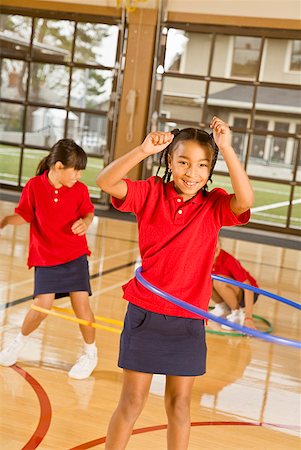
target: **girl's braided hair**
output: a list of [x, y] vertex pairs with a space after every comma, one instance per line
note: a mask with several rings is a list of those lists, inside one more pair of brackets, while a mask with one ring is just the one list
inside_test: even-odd
[[73, 168], [76, 170], [83, 170], [86, 168], [87, 160], [87, 156], [83, 149], [71, 139], [61, 139], [51, 148], [49, 154], [44, 158], [40, 162], [38, 166], [36, 171], [36, 175], [42, 175], [45, 171], [50, 169], [56, 162], [60, 161], [65, 168]]
[[[213, 133], [210, 134], [203, 130], [195, 128], [186, 128], [181, 130], [177, 129], [172, 130], [171, 132], [174, 136], [173, 141], [161, 152], [159, 160], [159, 166], [156, 175], [157, 176], [160, 170], [161, 166], [165, 165], [165, 171], [162, 178], [164, 183], [168, 183], [170, 181], [172, 173], [168, 168], [168, 156], [172, 154], [173, 150], [179, 142], [186, 141], [197, 141], [200, 145], [205, 146], [210, 149], [213, 153], [208, 181], [212, 182], [212, 176], [213, 172], [217, 159], [219, 150], [215, 142], [213, 137]], [[205, 193], [208, 189], [207, 183], [202, 189]]]

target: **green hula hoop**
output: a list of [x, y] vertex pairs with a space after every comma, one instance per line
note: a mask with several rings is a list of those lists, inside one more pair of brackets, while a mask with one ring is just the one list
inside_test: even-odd
[[[211, 330], [206, 328], [206, 333], [211, 334], [226, 336], [237, 337], [246, 337], [247, 335], [243, 333], [226, 331], [221, 331]], [[263, 333], [269, 334], [273, 331], [271, 323], [266, 319], [258, 315], [253, 314], [252, 317], [262, 322], [267, 325], [268, 329]], [[212, 309], [212, 307], [208, 309]]]

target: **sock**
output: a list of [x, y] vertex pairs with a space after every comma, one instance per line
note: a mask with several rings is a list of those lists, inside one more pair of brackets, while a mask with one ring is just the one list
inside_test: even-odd
[[28, 340], [29, 336], [30, 335], [26, 336], [21, 333], [23, 332], [19, 332], [17, 336], [16, 335], [16, 340], [21, 343], [24, 343], [24, 345], [27, 340]]
[[93, 354], [97, 353], [97, 350], [96, 343], [94, 342], [90, 344], [89, 344], [85, 342], [84, 343], [84, 352], [87, 354]]

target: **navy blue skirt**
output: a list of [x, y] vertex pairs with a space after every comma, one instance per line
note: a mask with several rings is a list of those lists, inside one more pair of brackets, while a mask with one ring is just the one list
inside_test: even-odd
[[162, 315], [148, 311], [133, 304], [129, 303], [120, 340], [120, 349], [118, 365], [121, 368], [145, 373], [170, 375], [177, 376], [196, 376], [204, 374], [206, 370], [206, 347], [204, 321], [202, 320]]
[[85, 291], [92, 295], [90, 283], [89, 268], [86, 254], [76, 259], [66, 263], [54, 266], [35, 266], [34, 287], [34, 292], [33, 296], [35, 297], [40, 294], [45, 294], [54, 293], [56, 299], [68, 296], [70, 292]]

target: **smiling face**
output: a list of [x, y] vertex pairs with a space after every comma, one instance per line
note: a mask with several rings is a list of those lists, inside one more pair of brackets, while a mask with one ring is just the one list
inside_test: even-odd
[[209, 177], [212, 160], [212, 151], [205, 145], [200, 145], [197, 141], [191, 140], [184, 141], [180, 141], [176, 147], [168, 157], [168, 161], [169, 167], [172, 171], [173, 179], [176, 191], [182, 196], [185, 202], [195, 196], [202, 187], [206, 185]]

